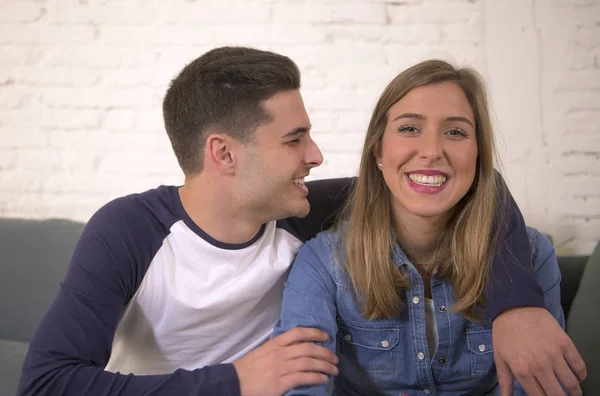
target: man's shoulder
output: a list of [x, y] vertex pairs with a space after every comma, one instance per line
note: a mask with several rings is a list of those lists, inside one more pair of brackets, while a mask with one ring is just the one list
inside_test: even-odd
[[171, 186], [161, 186], [144, 192], [130, 194], [113, 199], [104, 205], [91, 218], [99, 217], [106, 218], [121, 222], [128, 222], [148, 217], [161, 218], [167, 218], [180, 217], [174, 201], [174, 197], [177, 187]]
[[121, 236], [135, 234], [140, 237], [147, 237], [150, 233], [154, 237], [164, 238], [171, 226], [181, 218], [181, 214], [174, 198], [178, 187], [170, 186], [161, 186], [144, 192], [126, 195], [112, 200], [100, 208], [90, 219], [86, 227], [86, 231], [112, 235], [111, 239]]
[[126, 302], [134, 295], [153, 259], [163, 244], [165, 239], [169, 235], [171, 227], [176, 220], [175, 211], [171, 203], [175, 187], [160, 187], [142, 193], [126, 195], [112, 200], [99, 209], [90, 219], [84, 229], [73, 255], [71, 268], [66, 278], [66, 282], [76, 288], [89, 289], [90, 281], [102, 290], [114, 288], [115, 282], [119, 283], [119, 290], [126, 292], [121, 296]]

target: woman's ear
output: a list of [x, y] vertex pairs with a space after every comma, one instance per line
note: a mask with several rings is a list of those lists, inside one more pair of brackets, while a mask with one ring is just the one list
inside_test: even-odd
[[381, 170], [383, 166], [382, 162], [381, 147], [380, 143], [377, 143], [374, 148], [373, 151], [374, 158], [378, 168]]

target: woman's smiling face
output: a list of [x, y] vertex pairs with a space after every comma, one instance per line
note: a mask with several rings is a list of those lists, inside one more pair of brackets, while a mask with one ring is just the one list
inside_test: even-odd
[[448, 215], [453, 207], [463, 198], [472, 186], [476, 173], [478, 152], [475, 117], [473, 111], [463, 91], [456, 83], [446, 82], [422, 86], [413, 89], [391, 107], [388, 112], [388, 119], [376, 160], [392, 196], [392, 203], [397, 219], [407, 216], [434, 217]]

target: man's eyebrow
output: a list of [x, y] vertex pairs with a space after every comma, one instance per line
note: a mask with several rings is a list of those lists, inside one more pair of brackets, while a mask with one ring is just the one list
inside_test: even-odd
[[[394, 121], [405, 118], [412, 118], [422, 120], [426, 119], [423, 115], [415, 113], [404, 113], [394, 118], [393, 121]], [[473, 123], [473, 122], [466, 118], [461, 116], [454, 116], [446, 118], [446, 121], [450, 121], [461, 122], [468, 124], [473, 127], [475, 127]]]
[[293, 129], [284, 135], [283, 134], [282, 138], [286, 138], [295, 137], [295, 136], [309, 132], [310, 128], [311, 127], [298, 127]]

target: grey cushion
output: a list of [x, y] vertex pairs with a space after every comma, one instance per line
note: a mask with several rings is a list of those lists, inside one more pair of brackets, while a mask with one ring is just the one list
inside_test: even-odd
[[29, 344], [17, 341], [10, 341], [0, 340], [0, 395], [16, 395], [22, 364], [24, 358]]
[[0, 276], [0, 339], [29, 342], [38, 323], [59, 290], [59, 286], [65, 275], [72, 253], [84, 226], [84, 224], [66, 220], [46, 220], [0, 219], [0, 265], [2, 276]]
[[560, 286], [561, 292], [561, 303], [566, 319], [570, 312], [570, 308], [578, 290], [583, 272], [589, 260], [589, 256], [558, 256], [558, 262], [561, 273], [561, 282]]
[[567, 326], [568, 333], [576, 345], [586, 364], [588, 372], [588, 377], [582, 387], [584, 395], [600, 395], [600, 310], [599, 306], [600, 300], [600, 243], [598, 243], [586, 266], [576, 295], [570, 310]]

